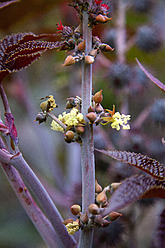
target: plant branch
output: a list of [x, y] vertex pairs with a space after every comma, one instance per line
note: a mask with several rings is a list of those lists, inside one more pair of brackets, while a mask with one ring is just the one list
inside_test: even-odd
[[[88, 206], [95, 201], [95, 175], [94, 154], [93, 131], [92, 126], [86, 118], [87, 125], [86, 126], [85, 133], [83, 137], [81, 149], [81, 156], [82, 178], [82, 212], [84, 213], [88, 210]], [[92, 92], [92, 65], [88, 65], [83, 62], [82, 69], [82, 111], [84, 118], [87, 114], [88, 109], [91, 104]], [[92, 48], [92, 29], [88, 25], [88, 14], [85, 10], [83, 13], [83, 38], [86, 42], [86, 46], [85, 53], [88, 54]], [[79, 244], [78, 248], [88, 248], [92, 247], [93, 235], [93, 229], [87, 230], [82, 230], [80, 234]]]

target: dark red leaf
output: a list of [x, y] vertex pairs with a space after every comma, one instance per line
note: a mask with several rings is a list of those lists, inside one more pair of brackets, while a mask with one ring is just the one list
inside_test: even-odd
[[17, 33], [19, 34], [15, 34], [8, 36], [7, 36], [2, 40], [0, 42], [0, 80], [1, 82], [3, 78], [10, 73], [14, 71], [19, 70], [31, 64], [35, 59], [39, 58], [42, 53], [49, 49], [54, 49], [58, 47], [59, 47], [59, 42], [37, 41], [36, 40], [47, 37], [51, 37], [55, 35], [50, 34], [46, 34], [36, 35], [32, 33]]
[[136, 60], [139, 66], [150, 80], [156, 85], [164, 92], [165, 92], [165, 85], [151, 74], [146, 70], [138, 60], [137, 58]]
[[[161, 181], [157, 180], [154, 178], [149, 177], [145, 175], [137, 175], [123, 181], [121, 185], [119, 187], [112, 195], [109, 202], [108, 206], [103, 213], [103, 215], [105, 215], [113, 211], [117, 211], [127, 206], [141, 198], [146, 198], [147, 194], [147, 192], [151, 191], [155, 189], [159, 190], [165, 192], [165, 181]], [[152, 195], [149, 197], [158, 197], [158, 195]]]
[[145, 172], [149, 174], [153, 177], [160, 180], [165, 180], [165, 167], [156, 160], [148, 157], [147, 155], [143, 155], [139, 153], [138, 154], [133, 152], [121, 151], [108, 151], [95, 149], [98, 151], [113, 158], [125, 163], [130, 164]]

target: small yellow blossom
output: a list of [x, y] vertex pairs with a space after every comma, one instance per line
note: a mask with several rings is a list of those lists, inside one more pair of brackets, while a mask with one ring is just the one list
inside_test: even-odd
[[105, 125], [107, 125], [105, 124], [111, 123], [111, 127], [117, 130], [120, 130], [120, 126], [121, 127], [125, 130], [126, 130], [130, 129], [130, 125], [128, 124], [127, 124], [130, 119], [130, 115], [126, 115], [122, 114], [122, 115], [118, 112], [115, 113], [115, 107], [113, 104], [113, 111], [106, 109], [107, 112], [109, 112], [110, 116], [102, 117], [102, 118], [104, 122], [100, 124]]
[[[68, 127], [76, 126], [81, 123], [85, 123], [84, 119], [83, 118], [83, 114], [79, 112], [77, 108], [72, 108], [70, 112], [68, 113], [64, 112], [61, 114], [59, 114], [58, 119]], [[62, 132], [64, 131], [62, 127], [57, 123], [53, 120], [51, 124], [51, 129], [58, 131], [62, 131]]]
[[57, 131], [64, 132], [64, 130], [58, 123], [53, 120], [51, 124], [51, 129]]
[[41, 108], [43, 112], [46, 111], [51, 111], [55, 108], [58, 107], [56, 103], [55, 102], [55, 98], [54, 100], [53, 95], [49, 95], [49, 96], [44, 97], [46, 98], [41, 98], [41, 100], [44, 99], [48, 98], [49, 99], [45, 101], [40, 104], [40, 108]]
[[75, 221], [72, 222], [74, 223], [69, 223], [66, 225], [67, 231], [69, 234], [69, 235], [73, 235], [75, 232], [79, 230], [79, 224]]

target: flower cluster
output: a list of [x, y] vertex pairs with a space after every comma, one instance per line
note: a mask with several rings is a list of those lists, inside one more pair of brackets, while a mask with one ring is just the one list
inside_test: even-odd
[[79, 230], [79, 226], [78, 222], [74, 221], [72, 222], [74, 223], [69, 223], [66, 225], [67, 231], [69, 234], [69, 235], [73, 235], [75, 232]]
[[[77, 108], [72, 108], [70, 112], [68, 113], [64, 112], [58, 116], [58, 119], [63, 123], [68, 126], [66, 127], [69, 129], [74, 126], [76, 126], [81, 123], [84, 123], [84, 121], [82, 113], [79, 112]], [[63, 128], [56, 122], [53, 120], [51, 124], [51, 129], [58, 131], [64, 132]]]

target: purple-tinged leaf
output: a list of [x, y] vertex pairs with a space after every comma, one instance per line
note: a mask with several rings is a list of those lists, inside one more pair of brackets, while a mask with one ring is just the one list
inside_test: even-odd
[[151, 74], [146, 70], [138, 60], [137, 58], [136, 60], [139, 66], [149, 79], [156, 85], [164, 92], [165, 92], [165, 85]]
[[9, 0], [7, 1], [0, 1], [0, 9], [9, 5], [13, 3], [19, 2], [21, 0]]
[[133, 152], [121, 151], [108, 151], [95, 149], [98, 151], [115, 159], [120, 161], [134, 166], [143, 171], [147, 173], [153, 177], [160, 180], [165, 180], [165, 167], [156, 160], [148, 157], [147, 155], [143, 155], [139, 153], [138, 154]]
[[[145, 175], [137, 175], [123, 181], [121, 185], [119, 187], [113, 194], [110, 199], [108, 206], [103, 213], [103, 215], [105, 215], [113, 211], [117, 211], [121, 209], [142, 198], [146, 198], [147, 192], [151, 191], [155, 189], [159, 191], [163, 191], [165, 192], [165, 181], [160, 181], [154, 178], [149, 177]], [[152, 195], [151, 193], [151, 197], [157, 197], [157, 195]], [[165, 194], [164, 193], [164, 197], [161, 198], [165, 198]]]
[[0, 42], [0, 81], [1, 83], [2, 79], [10, 73], [21, 69], [29, 65], [34, 61], [39, 58], [42, 53], [49, 49], [54, 49], [58, 47], [59, 47], [59, 42], [37, 41], [36, 40], [47, 37], [51, 37], [55, 35], [51, 34], [46, 34], [36, 35], [32, 33], [17, 33], [19, 34], [15, 34], [8, 36], [7, 36], [2, 40]]
[[165, 242], [165, 209], [164, 209], [161, 214], [159, 218], [159, 221], [158, 226], [156, 231], [155, 242], [156, 247], [163, 248], [164, 248]]
[[9, 129], [9, 134], [11, 138], [15, 143], [17, 146], [18, 142], [18, 139], [17, 132], [14, 122], [14, 118], [11, 113], [5, 113], [5, 123], [6, 125]]

